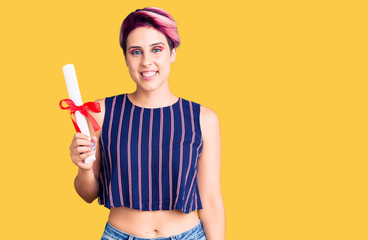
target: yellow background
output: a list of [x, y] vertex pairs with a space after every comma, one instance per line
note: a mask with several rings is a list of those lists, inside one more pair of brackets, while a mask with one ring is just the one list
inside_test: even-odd
[[78, 168], [70, 161], [68, 147], [75, 131], [67, 112], [59, 109], [58, 104], [61, 99], [68, 97], [61, 66], [71, 63], [75, 65], [82, 97], [85, 102], [134, 90], [118, 41], [121, 21], [132, 11], [148, 6], [156, 6], [165, 9], [176, 19], [182, 42], [170, 76], [170, 83], [174, 94], [207, 106], [215, 110], [220, 117], [222, 140], [222, 190], [226, 211], [226, 240], [243, 239], [368, 239], [367, 178], [367, 147], [368, 141], [367, 116], [367, 9], [365, 1], [165, 1], [56, 1], [6, 1], [0, 5], [1, 47], [1, 169], [0, 226], [2, 239], [100, 239], [109, 211], [95, 201], [90, 205], [84, 202], [74, 190], [73, 183]]

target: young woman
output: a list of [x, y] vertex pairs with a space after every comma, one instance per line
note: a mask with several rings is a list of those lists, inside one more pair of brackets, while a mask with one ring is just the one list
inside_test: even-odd
[[[81, 133], [76, 133], [70, 147], [70, 153], [73, 163], [80, 168], [75, 179], [75, 190], [86, 202], [91, 203], [98, 197], [99, 204], [111, 209], [102, 239], [194, 239], [225, 240], [225, 213], [220, 186], [221, 146], [219, 120], [215, 112], [209, 108], [197, 103], [176, 96], [171, 92], [168, 79], [171, 65], [175, 60], [180, 40], [174, 19], [164, 10], [152, 7], [137, 10], [128, 15], [121, 27], [120, 42], [131, 78], [136, 84], [135, 92], [122, 94], [95, 101], [101, 106], [101, 113], [91, 113], [101, 127], [100, 131], [91, 133], [91, 138]], [[96, 161], [88, 164], [83, 160], [92, 154], [96, 154]]]

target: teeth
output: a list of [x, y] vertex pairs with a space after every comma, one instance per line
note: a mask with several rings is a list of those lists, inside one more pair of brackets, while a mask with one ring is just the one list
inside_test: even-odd
[[148, 77], [152, 76], [156, 74], [156, 72], [143, 72], [142, 75]]

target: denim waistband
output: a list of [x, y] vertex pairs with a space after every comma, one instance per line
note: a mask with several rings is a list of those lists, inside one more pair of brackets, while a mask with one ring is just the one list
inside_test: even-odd
[[167, 237], [146, 238], [137, 237], [137, 236], [124, 232], [114, 227], [108, 222], [106, 223], [106, 227], [105, 227], [107, 231], [110, 231], [117, 235], [123, 239], [133, 240], [171, 240], [175, 239], [179, 240], [198, 231], [203, 231], [202, 224], [200, 219], [197, 220], [199, 220], [197, 225], [194, 227], [188, 230], [178, 234]]

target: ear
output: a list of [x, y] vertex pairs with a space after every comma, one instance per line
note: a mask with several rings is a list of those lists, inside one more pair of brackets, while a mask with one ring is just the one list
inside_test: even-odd
[[173, 63], [175, 61], [176, 57], [176, 48], [173, 48], [171, 54], [170, 59], [170, 63]]

